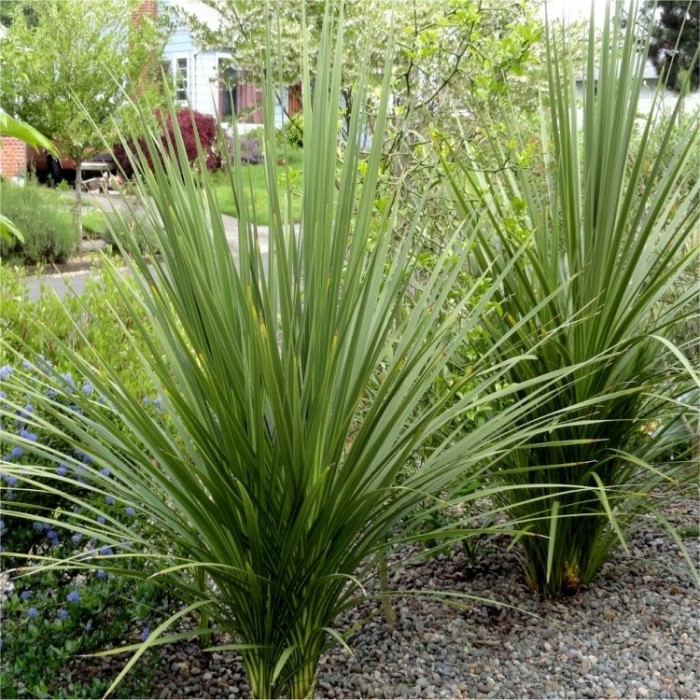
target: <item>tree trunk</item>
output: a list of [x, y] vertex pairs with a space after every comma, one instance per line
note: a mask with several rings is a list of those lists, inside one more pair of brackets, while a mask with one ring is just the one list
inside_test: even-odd
[[83, 232], [82, 221], [82, 174], [81, 170], [82, 160], [76, 160], [75, 191], [74, 223], [76, 234], [76, 245], [75, 247], [76, 253], [80, 254], [82, 250], [82, 236]]

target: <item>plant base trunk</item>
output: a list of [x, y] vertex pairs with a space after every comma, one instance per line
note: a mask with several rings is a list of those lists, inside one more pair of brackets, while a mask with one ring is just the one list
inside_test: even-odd
[[[274, 669], [266, 665], [263, 655], [244, 655], [244, 662], [252, 696], [259, 699], [290, 698], [294, 700], [303, 700], [314, 697], [317, 674], [321, 651], [313, 659], [304, 663], [284, 683], [279, 677], [273, 678]], [[294, 654], [287, 662], [294, 665]], [[284, 676], [284, 670], [279, 675]]]
[[388, 578], [388, 571], [386, 557], [382, 556], [378, 562], [378, 573], [380, 588], [381, 600], [381, 604], [387, 627], [391, 630], [395, 629], [397, 621], [396, 613], [392, 605], [390, 597], [390, 588]]

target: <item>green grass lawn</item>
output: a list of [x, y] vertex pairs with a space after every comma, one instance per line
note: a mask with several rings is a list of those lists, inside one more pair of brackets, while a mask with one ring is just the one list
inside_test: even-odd
[[[277, 177], [283, 214], [286, 218], [288, 211], [287, 185], [289, 184], [292, 193], [291, 204], [294, 221], [301, 221], [301, 195], [303, 184], [302, 155], [301, 149], [290, 153], [286, 165], [277, 165]], [[258, 225], [269, 225], [268, 205], [269, 201], [265, 171], [265, 164], [243, 165], [243, 174], [246, 185], [252, 192], [255, 211], [254, 220]], [[214, 173], [215, 193], [222, 213], [237, 217], [238, 213], [234, 200], [229, 177], [226, 172]]]
[[96, 208], [90, 207], [83, 212], [83, 225], [84, 233], [89, 237], [103, 237], [107, 230], [107, 220], [104, 212]]

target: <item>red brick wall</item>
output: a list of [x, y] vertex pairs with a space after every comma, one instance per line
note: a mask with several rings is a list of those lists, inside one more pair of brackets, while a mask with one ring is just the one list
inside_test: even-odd
[[2, 147], [0, 150], [0, 175], [5, 177], [24, 176], [26, 172], [26, 145], [18, 139], [10, 137], [1, 137]]
[[293, 86], [288, 86], [287, 112], [291, 115], [302, 110], [301, 93], [302, 87], [301, 82]]
[[148, 15], [155, 17], [157, 14], [157, 0], [144, 0], [141, 4], [132, 14], [132, 25], [137, 28], [140, 23], [141, 17]]

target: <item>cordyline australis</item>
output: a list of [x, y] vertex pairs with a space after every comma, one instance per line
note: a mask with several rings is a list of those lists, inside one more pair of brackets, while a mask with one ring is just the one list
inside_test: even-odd
[[[684, 416], [698, 415], [691, 399], [698, 380], [685, 356], [663, 335], [685, 323], [698, 307], [697, 275], [690, 285], [680, 283], [698, 262], [699, 185], [689, 161], [698, 144], [700, 114], [686, 118], [675, 150], [667, 151], [682, 103], [678, 100], [673, 117], [665, 121], [656, 101], [647, 115], [637, 113], [649, 42], [641, 49], [634, 32], [635, 7], [630, 5], [626, 30], [621, 29], [619, 2], [614, 20], [607, 5], [600, 51], [595, 40], [595, 18], [591, 18], [583, 106], [579, 106], [573, 67], [559, 56], [562, 48], [555, 35], [547, 34], [550, 115], [543, 114], [544, 178], [528, 168], [493, 176], [477, 172], [465, 155], [457, 168], [443, 162], [457, 209], [468, 217], [477, 205], [484, 213], [477, 235], [473, 268], [504, 276], [496, 298], [502, 314], [491, 314], [485, 323], [502, 359], [524, 352], [533, 355], [533, 362], [512, 364], [508, 377], [515, 384], [578, 364], [586, 369], [562, 376], [560, 390], [521, 417], [523, 424], [548, 416], [567, 415], [569, 425], [555, 425], [546, 444], [537, 438], [506, 454], [494, 468], [495, 481], [508, 487], [499, 494], [516, 524], [533, 535], [522, 539], [528, 578], [534, 589], [553, 595], [571, 593], [594, 578], [618, 542], [625, 546], [626, 533], [653, 515], [679, 545], [697, 579], [693, 565], [681, 541], [662, 513], [662, 506], [697, 484], [697, 467], [690, 452], [693, 431], [647, 427], [683, 425]], [[662, 123], [661, 146], [654, 154], [650, 138]], [[512, 235], [514, 222], [524, 235]], [[687, 197], [682, 185], [691, 177]], [[530, 244], [523, 255], [522, 237]]]

